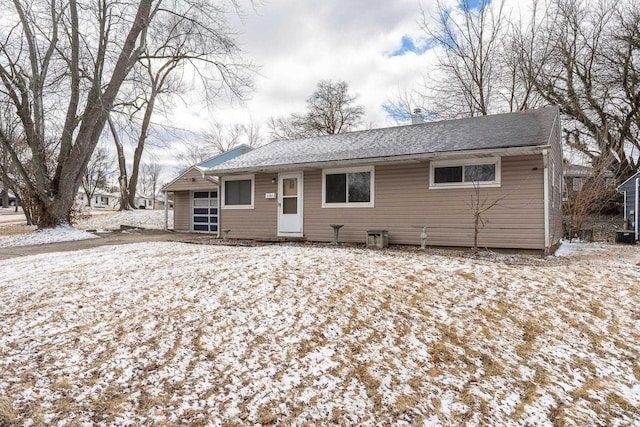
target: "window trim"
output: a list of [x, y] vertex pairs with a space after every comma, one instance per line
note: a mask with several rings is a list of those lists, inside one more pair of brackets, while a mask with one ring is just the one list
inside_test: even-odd
[[[223, 177], [221, 179], [221, 183], [219, 195], [221, 196], [220, 207], [222, 209], [254, 209], [255, 195], [255, 174], [249, 174], [247, 175], [238, 175]], [[243, 180], [251, 180], [251, 203], [248, 205], [226, 205], [226, 181], [241, 181]]]
[[[362, 166], [358, 167], [350, 167], [327, 169], [322, 169], [322, 191], [321, 208], [361, 208], [374, 207], [375, 181], [375, 170], [374, 166]], [[339, 174], [360, 173], [359, 172], [370, 172], [370, 202], [351, 202], [347, 201], [343, 203], [326, 203], [326, 175]]]
[[582, 189], [584, 184], [583, 183], [583, 178], [581, 177], [573, 177], [572, 180], [572, 188], [573, 192], [580, 192]]
[[[466, 188], [485, 187], [483, 188], [500, 187], [501, 185], [501, 157], [491, 157], [481, 158], [473, 158], [457, 160], [430, 161], [429, 186], [430, 189], [445, 189]], [[468, 181], [449, 183], [435, 183], [435, 168], [463, 166], [462, 176], [464, 180], [464, 167], [476, 165], [484, 165], [486, 164], [495, 164], [495, 179], [492, 181], [480, 181], [475, 183], [472, 181]]]

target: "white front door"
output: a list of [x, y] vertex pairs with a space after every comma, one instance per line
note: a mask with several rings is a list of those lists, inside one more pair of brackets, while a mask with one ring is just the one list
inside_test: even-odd
[[303, 172], [297, 172], [295, 173], [285, 173], [279, 174], [278, 197], [278, 235], [283, 236], [303, 236], [303, 205], [302, 201], [303, 197], [302, 191], [303, 187]]

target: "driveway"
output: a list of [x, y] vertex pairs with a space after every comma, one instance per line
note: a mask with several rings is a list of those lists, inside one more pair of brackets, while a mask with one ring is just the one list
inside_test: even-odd
[[100, 238], [35, 245], [27, 246], [17, 246], [4, 248], [0, 248], [0, 260], [45, 253], [74, 251], [103, 246], [117, 245], [133, 243], [157, 241], [183, 241], [187, 239], [198, 239], [188, 234], [169, 232], [161, 230], [135, 230], [117, 231], [105, 233], [94, 233]]

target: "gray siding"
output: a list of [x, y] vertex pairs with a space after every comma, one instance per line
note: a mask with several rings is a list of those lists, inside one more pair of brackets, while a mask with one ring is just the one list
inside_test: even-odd
[[[328, 224], [337, 223], [346, 225], [340, 230], [340, 240], [352, 242], [364, 242], [367, 229], [387, 229], [391, 244], [420, 244], [421, 227], [427, 226], [428, 244], [438, 246], [472, 246], [474, 232], [472, 202], [476, 195], [474, 189], [429, 189], [429, 163], [414, 163], [401, 165], [383, 165], [375, 167], [375, 208], [321, 208], [321, 170], [305, 173], [305, 235], [309, 240], [331, 241], [333, 232]], [[538, 156], [502, 158], [502, 184], [500, 188], [480, 188], [480, 200], [488, 203], [497, 198], [501, 199], [500, 205], [489, 210], [482, 217], [486, 224], [479, 234], [479, 244], [486, 247], [544, 249], [542, 157]]]
[[265, 193], [275, 193], [277, 190], [277, 183], [272, 183], [273, 177], [277, 178], [277, 174], [256, 174], [254, 185], [255, 192], [254, 197], [254, 209], [228, 209], [222, 208], [220, 211], [220, 230], [230, 230], [229, 237], [234, 238], [274, 238], [277, 234], [277, 199], [265, 199]]
[[557, 116], [557, 120], [550, 136], [550, 143], [551, 145], [548, 156], [548, 169], [549, 177], [548, 181], [549, 189], [549, 246], [548, 251], [554, 251], [559, 244], [563, 234], [562, 192], [563, 168], [563, 158], [561, 140], [561, 130], [559, 120], [559, 116]]
[[628, 223], [624, 224], [635, 231], [635, 227], [630, 219], [631, 219], [631, 212], [634, 212], [634, 220], [639, 217], [636, 211], [635, 202], [637, 196], [635, 186], [635, 179], [640, 177], [640, 173], [637, 173], [630, 178], [618, 188], [622, 192], [626, 195], [625, 199], [626, 199], [624, 210], [625, 208], [625, 217]]
[[627, 217], [629, 212], [635, 210], [635, 178], [640, 177], [640, 172], [629, 179], [622, 185], [619, 188], [620, 191], [626, 193], [626, 201], [625, 210], [627, 213]]
[[[472, 198], [476, 197], [474, 189], [429, 189], [429, 165], [426, 161], [401, 164], [384, 164], [375, 167], [375, 208], [321, 208], [321, 169], [304, 171], [304, 236], [311, 241], [332, 241], [333, 233], [330, 224], [345, 224], [339, 233], [342, 242], [364, 242], [368, 229], [387, 229], [391, 244], [420, 244], [420, 227], [427, 226], [428, 244], [439, 246], [471, 246], [473, 241], [473, 214], [471, 206]], [[500, 198], [500, 203], [482, 215], [485, 224], [479, 235], [479, 244], [484, 247], [502, 248], [545, 249], [544, 228], [543, 160], [541, 155], [502, 157], [501, 188], [480, 188], [480, 200], [487, 203]], [[271, 183], [274, 174], [255, 174], [255, 210], [222, 210], [222, 230], [231, 229], [230, 237], [254, 238], [277, 237], [277, 208], [275, 200], [265, 199], [264, 192], [277, 192], [277, 185]]]

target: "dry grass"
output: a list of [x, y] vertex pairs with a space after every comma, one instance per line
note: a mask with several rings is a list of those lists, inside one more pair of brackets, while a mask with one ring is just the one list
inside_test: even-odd
[[[624, 258], [616, 251], [564, 260], [505, 261], [406, 252], [305, 248], [214, 248], [173, 244], [145, 244], [120, 248], [115, 256], [108, 247], [72, 256], [53, 254], [27, 278], [0, 291], [0, 371], [0, 425], [24, 424], [27, 420], [43, 424], [103, 424], [206, 425], [213, 422], [228, 425], [368, 425], [421, 424], [466, 425], [602, 425], [639, 423], [638, 402], [631, 391], [640, 388], [640, 332], [637, 328], [640, 249], [625, 246]], [[95, 258], [109, 254], [111, 274], [98, 280], [89, 267]], [[29, 259], [16, 259], [11, 266], [28, 268]], [[19, 396], [12, 402], [1, 396]]]
[[36, 230], [36, 227], [34, 226], [23, 225], [5, 224], [4, 225], [0, 224], [0, 236], [8, 236], [26, 233]]
[[18, 425], [18, 412], [14, 409], [12, 400], [4, 398], [0, 398], [0, 427], [7, 427], [11, 426]]

